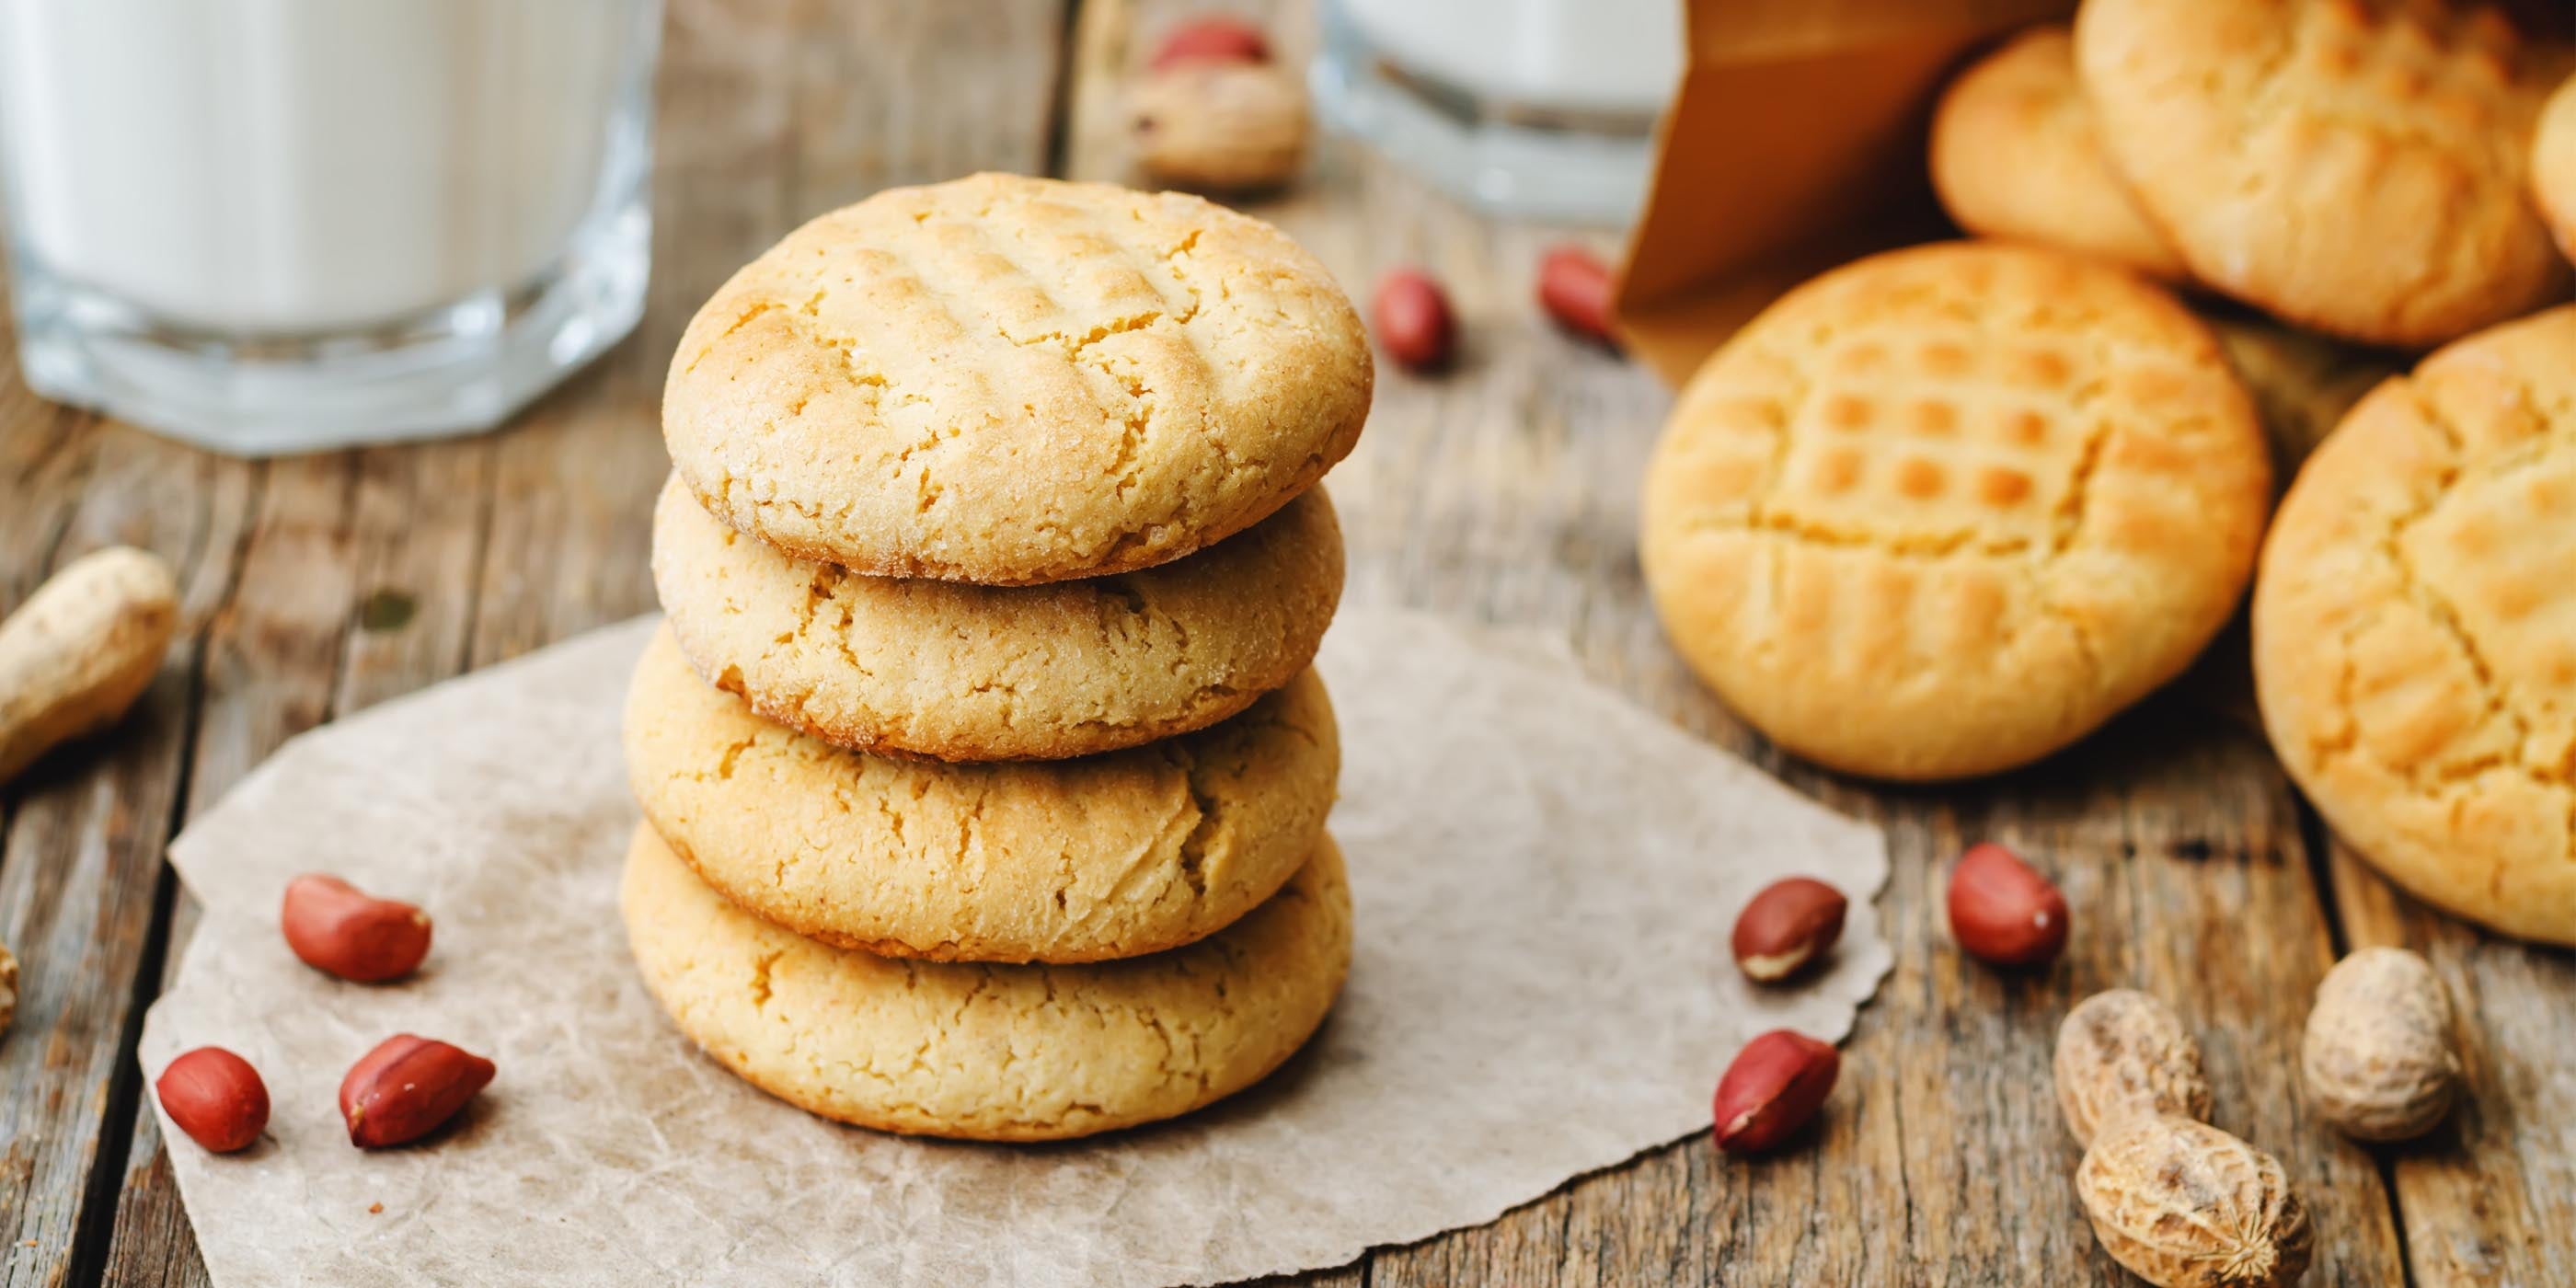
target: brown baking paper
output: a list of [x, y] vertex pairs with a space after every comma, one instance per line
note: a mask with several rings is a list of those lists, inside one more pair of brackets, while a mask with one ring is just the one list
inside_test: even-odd
[[[171, 990], [150, 1010], [140, 1051], [148, 1075], [185, 1048], [220, 1043], [262, 1069], [276, 1106], [267, 1138], [243, 1155], [211, 1157], [161, 1123], [199, 1243], [217, 1285], [644, 1284], [1154, 1285], [1210, 1282], [1348, 1263], [1366, 1249], [1485, 1221], [1578, 1175], [1707, 1128], [1713, 1081], [1741, 1042], [1774, 1026], [1838, 1040], [1892, 961], [1870, 900], [1888, 874], [1882, 839], [1583, 679], [1563, 651], [1404, 613], [1347, 611], [1320, 660], [1343, 723], [1343, 798], [1332, 823], [1352, 870], [1358, 947], [1347, 993], [1309, 1050], [1253, 1091], [1177, 1123], [1058, 1146], [988, 1146], [896, 1138], [816, 1120], [736, 1080], [671, 1029], [633, 973], [614, 903], [618, 869], [633, 819], [616, 736], [624, 680], [653, 623], [626, 623], [298, 737], [174, 843], [171, 857], [205, 912]], [[499, 1078], [448, 1133], [407, 1149], [364, 1154], [347, 1145], [334, 1100], [343, 1071], [381, 1038], [403, 1030], [447, 1039], [497, 1060]], [[437, 941], [423, 974], [395, 987], [342, 984], [299, 965], [276, 929], [282, 886], [313, 869], [428, 907]], [[1819, 875], [1856, 896], [1839, 954], [1810, 986], [1755, 992], [1734, 971], [1725, 942], [1734, 912], [1764, 882], [1793, 872]]]

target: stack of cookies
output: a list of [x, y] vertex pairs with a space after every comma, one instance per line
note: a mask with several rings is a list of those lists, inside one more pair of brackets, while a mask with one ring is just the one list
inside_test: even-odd
[[881, 194], [804, 226], [727, 282], [685, 331], [665, 389], [664, 430], [676, 468], [655, 515], [654, 576], [670, 620], [638, 665], [627, 714], [627, 758], [644, 817], [625, 872], [624, 916], [643, 977], [683, 1032], [747, 1080], [814, 1113], [879, 1129], [1003, 1141], [1065, 1138], [1178, 1115], [1250, 1085], [1285, 1060], [1317, 1027], [1339, 991], [1351, 954], [1349, 899], [1340, 856], [1323, 830], [1340, 762], [1332, 709], [1309, 665], [1342, 586], [1341, 534], [1318, 478], [1353, 447], [1370, 402], [1371, 364], [1360, 322], [1322, 267], [1272, 227], [1193, 198], [1001, 176]]

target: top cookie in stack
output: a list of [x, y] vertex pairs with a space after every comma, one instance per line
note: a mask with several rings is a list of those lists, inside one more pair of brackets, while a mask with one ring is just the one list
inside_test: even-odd
[[639, 666], [626, 715], [628, 764], [646, 820], [627, 868], [626, 921], [645, 979], [686, 1033], [755, 1084], [818, 1113], [893, 1130], [993, 1139], [1056, 1139], [1182, 1113], [1257, 1080], [1305, 1040], [1336, 996], [1350, 955], [1348, 889], [1324, 825], [1340, 763], [1331, 707], [1308, 668], [1341, 591], [1340, 531], [1317, 479], [1353, 447], [1371, 398], [1371, 363], [1361, 323], [1322, 267], [1272, 227], [1193, 197], [988, 175], [885, 194], [810, 222], [730, 279], [686, 329], [666, 386], [664, 429], [676, 470], [656, 509], [654, 569], [671, 627]]
[[678, 474], [711, 514], [789, 554], [870, 575], [1018, 586], [1124, 572], [1170, 562], [1255, 524], [1304, 491], [1355, 445], [1371, 398], [1371, 366], [1362, 325], [1325, 269], [1273, 227], [1191, 196], [983, 174], [948, 184], [890, 191], [807, 224], [734, 276], [686, 328], [666, 385], [663, 427]]

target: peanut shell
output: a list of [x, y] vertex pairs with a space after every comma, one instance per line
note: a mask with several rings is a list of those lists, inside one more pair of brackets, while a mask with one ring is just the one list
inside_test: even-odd
[[2060, 1025], [2053, 1063], [2056, 1089], [2069, 1131], [2080, 1144], [2090, 1144], [2098, 1132], [2130, 1115], [2167, 1114], [2206, 1121], [2211, 1108], [2211, 1093], [2198, 1044], [2172, 1009], [2157, 998], [2137, 990], [2117, 989], [2090, 996], [2071, 1010]]
[[2336, 965], [2321, 982], [2302, 1043], [2302, 1075], [2308, 1097], [2322, 1117], [2358, 1140], [2389, 1141], [2411, 1138], [2431, 1130], [2447, 1115], [2457, 1092], [2462, 1067], [2452, 1047], [2453, 1012], [2442, 983], [2424, 958], [2401, 948], [2375, 947], [2358, 950]]
[[55, 745], [100, 731], [122, 717], [151, 683], [180, 621], [176, 581], [170, 566], [156, 554], [129, 547], [110, 547], [81, 557], [57, 572], [0, 624], [0, 784], [9, 781]]
[[1139, 166], [1156, 182], [1218, 193], [1273, 188], [1293, 178], [1304, 164], [1310, 129], [1306, 96], [1297, 77], [1270, 65], [1238, 62], [1188, 62], [1149, 75], [1131, 93], [1129, 125]]
[[2158, 1288], [2272, 1288], [2297, 1282], [2312, 1260], [2314, 1235], [2307, 1212], [2277, 1159], [2224, 1131], [2184, 1117], [2147, 1115], [2129, 1117], [2107, 1128], [2089, 1149], [2076, 1175], [2077, 1188], [2099, 1243], [2117, 1262]]

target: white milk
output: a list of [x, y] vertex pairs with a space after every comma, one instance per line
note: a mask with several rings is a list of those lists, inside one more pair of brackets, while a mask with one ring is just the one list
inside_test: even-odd
[[0, 124], [22, 243], [54, 272], [187, 324], [220, 329], [313, 330], [376, 321], [435, 306], [486, 286], [528, 280], [557, 255], [591, 203], [623, 57], [620, 0], [15, 0], [0, 7]]
[[23, 370], [36, 389], [233, 452], [292, 451], [490, 426], [625, 334], [640, 309], [647, 258], [651, 60], [657, 44], [660, 0], [0, 0], [0, 180], [5, 180]]

